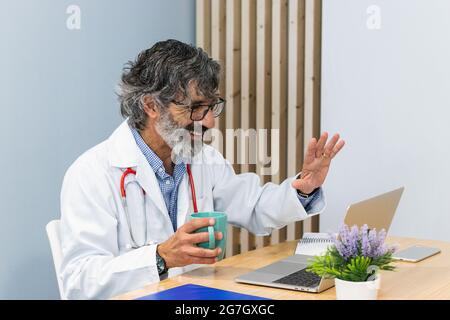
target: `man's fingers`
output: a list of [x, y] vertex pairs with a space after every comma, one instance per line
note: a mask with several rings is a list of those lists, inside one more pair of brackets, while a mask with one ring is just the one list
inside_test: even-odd
[[346, 141], [342, 140], [340, 141], [335, 145], [331, 154], [331, 158], [334, 158], [338, 152], [342, 149], [345, 144], [345, 142]]
[[184, 224], [180, 229], [185, 232], [187, 233], [191, 233], [200, 228], [214, 225], [215, 221], [213, 218], [197, 218], [189, 221]]
[[[190, 234], [186, 237], [189, 237], [187, 238], [190, 243], [195, 244], [203, 242], [208, 242], [209, 240], [209, 233], [207, 232], [201, 232], [197, 233]], [[215, 232], [215, 239], [217, 240], [221, 240], [223, 237], [222, 233], [220, 232]]]
[[314, 160], [317, 144], [317, 140], [314, 138], [312, 138], [309, 143], [307, 149], [305, 158], [305, 162], [311, 162]]
[[218, 240], [222, 240], [223, 236], [222, 232], [215, 232], [215, 239]]
[[331, 158], [332, 151], [339, 139], [339, 134], [335, 134], [326, 145], [324, 148], [323, 154], [327, 159], [330, 158]]
[[218, 256], [221, 252], [221, 250], [220, 248], [212, 249], [207, 249], [191, 246], [193, 247], [189, 247], [186, 252], [189, 256], [199, 258], [214, 258]]
[[317, 144], [316, 150], [316, 154], [315, 154], [317, 158], [320, 158], [322, 155], [324, 147], [328, 138], [328, 134], [327, 132], [323, 132]]
[[189, 234], [187, 237], [188, 242], [194, 244], [196, 244], [209, 241], [209, 236], [208, 232], [201, 232], [197, 233]]

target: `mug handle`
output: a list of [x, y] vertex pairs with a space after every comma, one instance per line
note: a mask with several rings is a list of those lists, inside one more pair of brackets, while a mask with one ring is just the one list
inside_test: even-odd
[[214, 227], [212, 226], [208, 226], [209, 242], [209, 249], [215, 249], [216, 244], [215, 243], [215, 236]]

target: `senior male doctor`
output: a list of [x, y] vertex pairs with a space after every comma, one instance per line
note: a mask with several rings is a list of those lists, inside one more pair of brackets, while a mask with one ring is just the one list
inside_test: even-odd
[[[202, 264], [213, 264], [220, 253], [219, 248], [213, 250], [196, 247], [197, 243], [208, 241], [208, 233], [192, 233], [199, 228], [214, 224], [214, 219], [187, 219], [194, 210], [226, 212], [230, 224], [242, 227], [257, 235], [269, 235], [271, 231], [321, 212], [325, 205], [322, 189], [331, 161], [345, 144], [336, 134], [328, 141], [327, 133], [322, 134], [319, 140], [312, 139], [308, 146], [301, 173], [295, 177], [289, 178], [279, 185], [268, 183], [262, 186], [259, 177], [254, 173], [235, 174], [232, 167], [217, 150], [202, 143], [203, 133], [214, 126], [214, 122], [224, 108], [225, 103], [218, 93], [220, 66], [202, 50], [175, 40], [161, 41], [139, 54], [135, 62], [129, 62], [124, 69], [118, 93], [122, 114], [126, 119], [108, 139], [84, 153], [71, 165], [65, 176], [61, 193], [61, 229], [63, 260], [60, 272], [63, 282], [64, 295], [70, 299], [105, 299], [178, 274]], [[224, 235], [217, 233], [216, 238], [221, 239]]]

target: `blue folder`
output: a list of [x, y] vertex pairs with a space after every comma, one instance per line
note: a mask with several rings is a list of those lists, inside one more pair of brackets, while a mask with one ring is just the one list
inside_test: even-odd
[[186, 284], [173, 288], [136, 299], [137, 300], [271, 300], [266, 298], [232, 292], [198, 285], [190, 284]]

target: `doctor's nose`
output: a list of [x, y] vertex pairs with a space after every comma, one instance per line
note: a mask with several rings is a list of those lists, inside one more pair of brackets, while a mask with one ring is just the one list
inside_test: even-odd
[[202, 121], [202, 125], [208, 128], [209, 129], [214, 127], [215, 125], [215, 119], [212, 111], [210, 110], [206, 115]]

